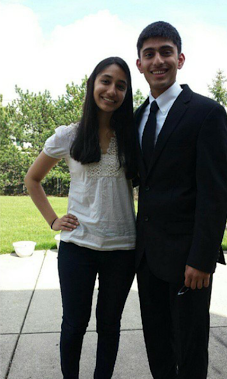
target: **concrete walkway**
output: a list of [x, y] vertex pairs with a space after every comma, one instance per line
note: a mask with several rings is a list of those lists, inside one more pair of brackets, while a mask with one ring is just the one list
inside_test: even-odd
[[[62, 379], [59, 362], [59, 345], [61, 314], [61, 303], [57, 271], [57, 251], [37, 251], [29, 258], [19, 258], [14, 254], [0, 255], [0, 349], [1, 353], [0, 379]], [[134, 281], [123, 314], [121, 339], [119, 352], [115, 369], [113, 379], [148, 379], [152, 377], [149, 371], [144, 345], [140, 318], [138, 297], [136, 281]], [[210, 356], [209, 379], [227, 379], [227, 266], [218, 265], [214, 279], [211, 314]], [[81, 361], [81, 372], [80, 379], [92, 379], [95, 360], [96, 333], [95, 328], [95, 300], [88, 331], [85, 336]], [[93, 297], [97, 297], [97, 286]]]

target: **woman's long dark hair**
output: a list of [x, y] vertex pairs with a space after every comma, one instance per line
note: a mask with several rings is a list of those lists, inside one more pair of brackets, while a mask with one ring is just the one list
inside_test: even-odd
[[97, 110], [97, 106], [95, 102], [93, 94], [94, 90], [94, 83], [97, 76], [100, 73], [109, 65], [116, 64], [125, 72], [127, 80], [127, 91], [122, 105], [116, 110], [114, 112], [111, 118], [111, 126], [115, 132], [117, 141], [118, 151], [119, 167], [124, 166], [126, 173], [126, 177], [131, 179], [136, 175], [135, 142], [135, 132], [133, 118], [133, 105], [131, 81], [131, 76], [128, 66], [124, 60], [118, 57], [111, 57], [103, 60], [97, 65], [89, 78], [87, 82], [87, 91], [83, 110], [83, 114], [74, 140], [70, 151], [71, 157], [83, 164], [86, 164], [94, 162], [99, 162], [101, 158], [101, 152], [99, 142], [99, 130]]

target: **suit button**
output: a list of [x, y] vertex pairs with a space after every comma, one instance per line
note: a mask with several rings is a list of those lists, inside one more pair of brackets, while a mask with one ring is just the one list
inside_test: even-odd
[[147, 216], [145, 216], [144, 221], [147, 221], [145, 222], [149, 221], [149, 217]]
[[147, 185], [145, 188], [145, 191], [149, 191], [150, 189], [149, 185], [148, 187]]

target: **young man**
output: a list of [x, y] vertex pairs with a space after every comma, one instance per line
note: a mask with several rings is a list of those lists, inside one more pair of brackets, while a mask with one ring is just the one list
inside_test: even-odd
[[[138, 53], [137, 67], [144, 76], [150, 87], [150, 96], [136, 112], [136, 122], [138, 130], [138, 159], [140, 183], [138, 219], [137, 259], [138, 282], [144, 335], [151, 373], [155, 379], [203, 379], [207, 378], [209, 326], [209, 309], [212, 281], [212, 275], [215, 270], [217, 260], [224, 264], [224, 256], [219, 251], [225, 227], [227, 212], [227, 120], [224, 108], [214, 101], [195, 93], [186, 85], [180, 86], [176, 81], [177, 71], [183, 67], [185, 58], [181, 50], [181, 39], [176, 29], [166, 22], [156, 22], [146, 27], [140, 35], [137, 43]], [[155, 106], [150, 111], [150, 105], [155, 101]]]

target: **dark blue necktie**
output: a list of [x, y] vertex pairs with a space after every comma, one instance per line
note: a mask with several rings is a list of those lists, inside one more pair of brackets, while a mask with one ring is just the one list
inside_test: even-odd
[[159, 108], [156, 102], [157, 101], [154, 101], [151, 103], [149, 116], [145, 125], [145, 126], [142, 138], [142, 150], [145, 163], [148, 169], [149, 165], [154, 149], [155, 138], [156, 124], [156, 114]]

